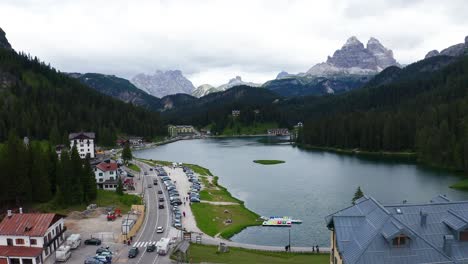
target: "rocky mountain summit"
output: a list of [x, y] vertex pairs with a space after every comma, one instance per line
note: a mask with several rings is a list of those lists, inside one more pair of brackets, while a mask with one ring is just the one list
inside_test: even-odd
[[180, 93], [191, 94], [195, 88], [191, 82], [184, 76], [180, 70], [173, 70], [163, 71], [157, 70], [153, 75], [139, 74], [132, 78], [131, 81], [135, 86], [144, 91], [154, 96], [159, 97], [163, 97], [167, 95]]
[[467, 53], [468, 51], [468, 36], [465, 37], [465, 41], [466, 42], [453, 45], [445, 49], [440, 52], [437, 50], [433, 50], [427, 53], [425, 57], [426, 58], [442, 55], [453, 57], [456, 57], [461, 56]]
[[243, 81], [241, 77], [240, 76], [236, 76], [235, 78], [230, 79], [228, 83], [221, 85], [217, 87], [211, 86], [213, 85], [205, 84], [200, 86], [192, 92], [192, 96], [198, 97], [202, 97], [211, 93], [225, 91], [232, 88], [236, 86], [260, 87], [262, 85], [257, 83], [247, 82]]
[[386, 48], [375, 38], [371, 37], [367, 43], [366, 47], [354, 36], [348, 39], [341, 49], [336, 50], [333, 55], [328, 57], [326, 62], [315, 65], [305, 74], [315, 76], [321, 76], [321, 77], [333, 75], [348, 75], [353, 74], [362, 75], [375, 74], [390, 66], [399, 66], [398, 62], [394, 59], [392, 50]]
[[11, 45], [8, 41], [6, 37], [6, 33], [1, 29], [3, 28], [0, 28], [0, 48], [11, 49], [12, 49]]

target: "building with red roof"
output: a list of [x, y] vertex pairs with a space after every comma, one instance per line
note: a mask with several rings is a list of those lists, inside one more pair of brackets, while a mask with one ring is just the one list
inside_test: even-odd
[[95, 176], [98, 189], [109, 190], [116, 190], [118, 182], [118, 164], [113, 161], [109, 160], [99, 163], [95, 168]]
[[14, 214], [9, 210], [7, 215], [0, 224], [0, 264], [42, 264], [49, 256], [53, 255], [55, 251], [64, 241], [64, 233], [66, 230], [64, 223], [63, 216], [57, 214], [49, 213], [40, 214], [34, 213], [23, 213], [20, 208], [20, 213]]

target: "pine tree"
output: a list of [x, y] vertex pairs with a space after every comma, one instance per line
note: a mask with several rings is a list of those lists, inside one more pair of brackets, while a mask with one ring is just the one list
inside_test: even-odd
[[124, 146], [122, 153], [122, 158], [124, 161], [126, 163], [131, 160], [133, 159], [132, 153], [128, 143]]
[[77, 150], [76, 145], [72, 148], [70, 159], [70, 165], [71, 169], [70, 174], [71, 176], [70, 181], [72, 189], [71, 191], [72, 191], [70, 198], [71, 198], [70, 203], [73, 204], [81, 204], [83, 201], [83, 187], [81, 181], [82, 174], [83, 168], [83, 163], [79, 155]]
[[82, 175], [83, 193], [83, 201], [87, 203], [88, 203], [96, 199], [97, 195], [97, 187], [95, 177], [95, 175], [92, 169], [89, 160], [87, 158], [83, 167]]
[[34, 158], [32, 166], [31, 182], [33, 187], [32, 188], [32, 197], [34, 202], [46, 202], [50, 200], [52, 196], [51, 193], [50, 183], [48, 173], [46, 160], [45, 156], [46, 154], [39, 148], [35, 146], [34, 153], [33, 158]]
[[352, 204], [355, 204], [356, 200], [357, 200], [364, 196], [364, 194], [359, 185], [356, 191], [352, 200]]
[[123, 195], [123, 183], [120, 176], [119, 178], [118, 176], [118, 181], [117, 185], [116, 192], [118, 195]]

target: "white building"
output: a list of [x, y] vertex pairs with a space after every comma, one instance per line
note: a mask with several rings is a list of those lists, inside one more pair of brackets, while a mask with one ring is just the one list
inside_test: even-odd
[[73, 133], [69, 134], [70, 146], [71, 149], [76, 145], [79, 154], [82, 159], [86, 158], [87, 154], [91, 158], [95, 158], [95, 142], [94, 144], [95, 137], [95, 133], [93, 132], [80, 132], [78, 133]]
[[118, 164], [115, 162], [110, 161], [108, 162], [102, 162], [95, 166], [95, 177], [98, 189], [109, 190], [116, 190], [118, 182]]
[[23, 214], [20, 208], [20, 213], [14, 214], [9, 211], [7, 215], [0, 224], [0, 264], [41, 264], [51, 262], [53, 258], [48, 258], [54, 255], [55, 250], [64, 242], [64, 233], [66, 229], [62, 215], [50, 213], [42, 214], [31, 213]]

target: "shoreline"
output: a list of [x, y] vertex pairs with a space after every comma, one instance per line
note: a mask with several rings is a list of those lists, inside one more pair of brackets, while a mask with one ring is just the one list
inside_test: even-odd
[[[183, 165], [188, 167], [194, 171], [197, 174], [204, 184], [204, 189], [199, 193], [201, 194], [204, 190], [204, 196], [201, 203], [192, 203], [190, 206], [194, 214], [194, 218], [197, 228], [207, 236], [214, 238], [229, 239], [242, 231], [246, 228], [252, 226], [261, 226], [260, 215], [249, 209], [245, 205], [243, 201], [235, 197], [223, 186], [218, 183], [218, 176], [214, 176], [207, 168], [194, 164], [183, 163]], [[213, 233], [213, 230], [206, 226], [212, 226], [214, 223], [207, 224], [208, 218], [200, 218], [201, 215], [208, 216], [207, 212], [221, 211], [225, 211], [228, 208], [238, 213], [233, 216], [234, 222], [238, 225], [224, 225]], [[157, 164], [170, 167], [173, 163], [169, 161], [154, 160], [138, 158], [138, 160], [145, 163], [153, 166]], [[214, 214], [213, 218], [220, 218], [219, 215]], [[241, 224], [236, 223], [241, 222]]]

